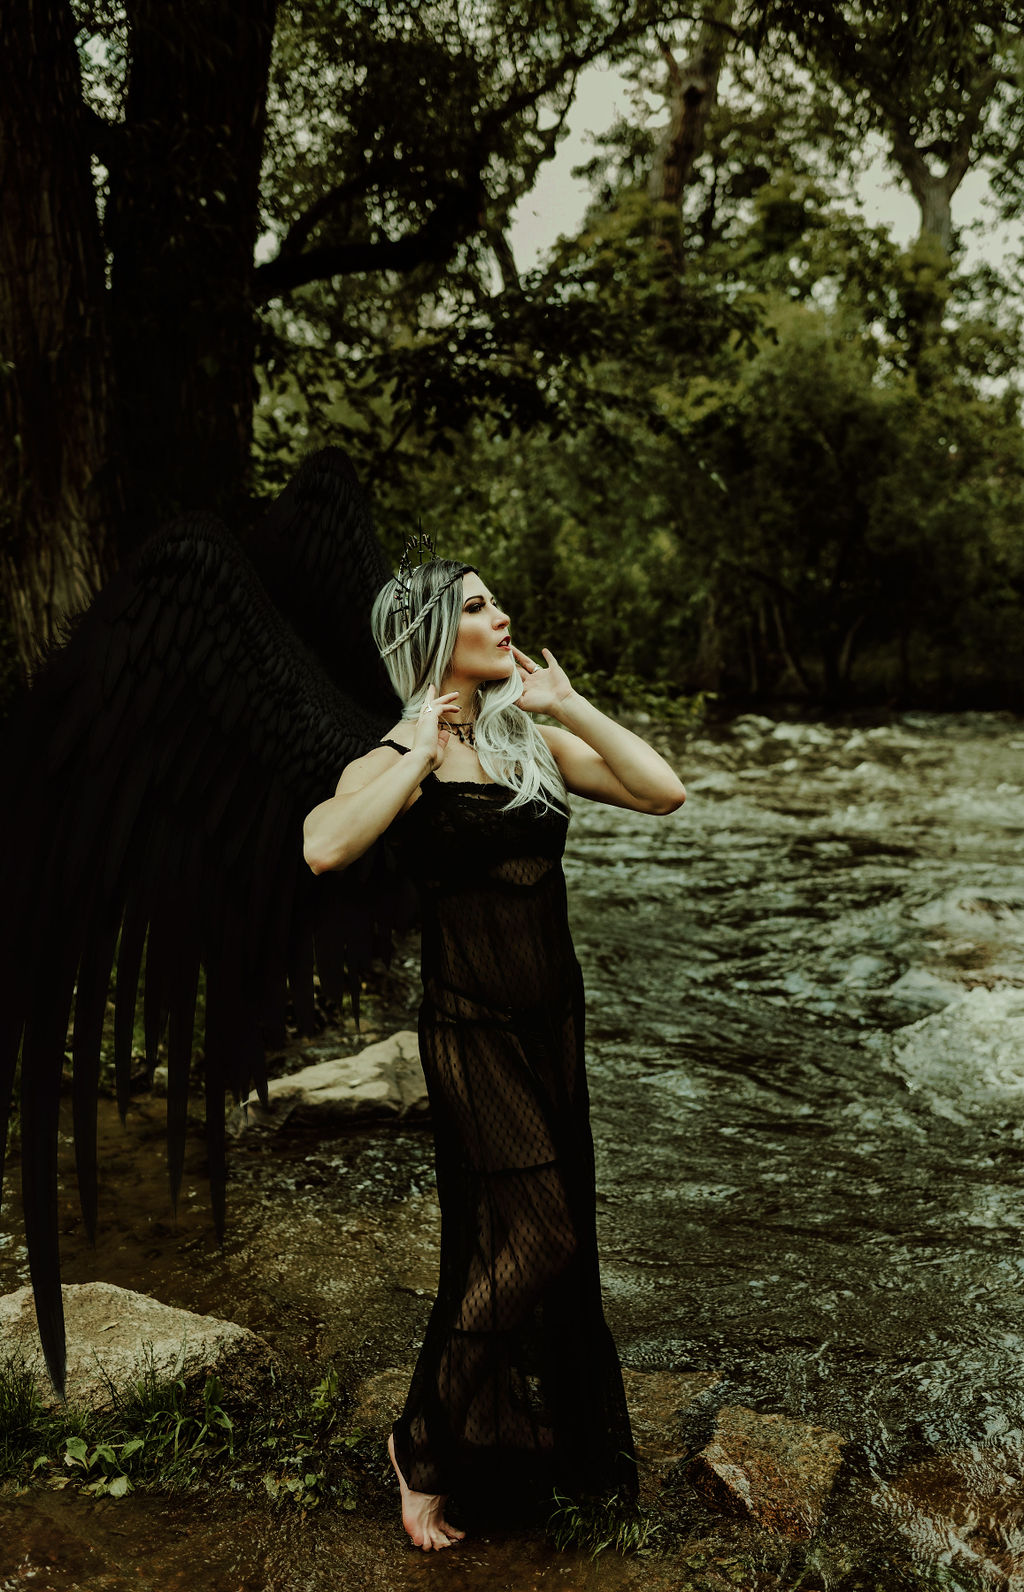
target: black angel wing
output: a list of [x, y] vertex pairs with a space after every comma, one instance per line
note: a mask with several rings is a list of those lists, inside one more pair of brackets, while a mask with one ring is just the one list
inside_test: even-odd
[[[224, 1110], [226, 1096], [266, 1090], [262, 1037], [265, 1023], [281, 1021], [289, 986], [300, 1015], [311, 1012], [315, 937], [322, 975], [356, 986], [359, 970], [388, 941], [388, 853], [380, 845], [350, 875], [312, 877], [302, 857], [302, 820], [309, 808], [332, 793], [343, 765], [372, 746], [398, 713], [384, 683], [362, 676], [335, 684], [282, 618], [240, 546], [211, 518], [195, 515], [153, 540], [98, 598], [42, 672], [11, 731], [0, 802], [10, 849], [5, 868], [3, 952], [0, 979], [0, 1167], [20, 1050], [22, 1170], [26, 1234], [41, 1337], [51, 1378], [62, 1389], [65, 1359], [57, 1232], [57, 1129], [66, 1034], [74, 1005], [72, 1098], [77, 1171], [84, 1218], [92, 1235], [97, 1213], [96, 1106], [103, 1015], [116, 962], [115, 1073], [119, 1108], [126, 1111], [136, 995], [142, 977], [146, 1047], [150, 1058], [167, 1030], [169, 1171], [175, 1198], [183, 1165], [189, 1067], [200, 969], [206, 977], [205, 1080], [209, 1166], [216, 1227], [223, 1232], [225, 1183]], [[293, 540], [321, 549], [333, 533], [328, 497], [343, 475], [327, 460], [306, 471], [307, 502], [278, 505], [279, 528], [307, 516]], [[369, 589], [380, 574], [371, 551], [351, 589], [336, 595], [336, 645], [358, 659]], [[345, 546], [334, 541], [334, 559], [344, 567]]]
[[373, 529], [369, 507], [348, 458], [339, 448], [325, 448], [311, 455], [247, 541], [246, 548], [275, 604], [334, 680], [358, 679], [361, 699], [393, 721], [399, 707], [371, 637], [369, 619], [372, 601], [390, 574]]

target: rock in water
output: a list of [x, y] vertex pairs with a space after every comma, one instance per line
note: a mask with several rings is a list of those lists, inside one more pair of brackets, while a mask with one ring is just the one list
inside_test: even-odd
[[[168, 1306], [148, 1296], [104, 1282], [62, 1286], [67, 1338], [67, 1398], [75, 1406], [96, 1410], [112, 1404], [111, 1385], [120, 1392], [130, 1388], [152, 1369], [158, 1379], [192, 1378], [210, 1369], [229, 1376], [233, 1363], [243, 1361], [247, 1372], [266, 1365], [272, 1355], [268, 1345], [256, 1334], [232, 1322]], [[38, 1337], [35, 1308], [30, 1286], [0, 1298], [0, 1361], [13, 1356], [34, 1373], [43, 1402], [55, 1405], [58, 1401], [47, 1374]]]
[[690, 1464], [687, 1473], [698, 1491], [713, 1505], [744, 1516], [781, 1535], [798, 1540], [813, 1535], [841, 1463], [843, 1440], [837, 1433], [776, 1414], [763, 1414], [741, 1407], [726, 1407], [720, 1411], [712, 1440]]
[[232, 1131], [241, 1132], [248, 1125], [279, 1126], [296, 1115], [329, 1119], [345, 1119], [425, 1117], [428, 1110], [426, 1087], [419, 1058], [418, 1037], [414, 1031], [399, 1031], [353, 1056], [326, 1060], [269, 1083], [270, 1112], [265, 1112], [254, 1098], [232, 1115]]

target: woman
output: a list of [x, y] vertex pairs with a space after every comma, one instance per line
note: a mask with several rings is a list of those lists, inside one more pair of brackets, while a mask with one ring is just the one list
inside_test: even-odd
[[[405, 713], [381, 745], [345, 768], [335, 795], [308, 814], [304, 855], [315, 872], [347, 867], [391, 827], [420, 890], [423, 918], [420, 1048], [432, 1111], [442, 1232], [439, 1288], [404, 1412], [393, 1428], [388, 1449], [401, 1486], [403, 1523], [414, 1544], [426, 1550], [447, 1547], [464, 1536], [444, 1516], [450, 1490], [466, 1503], [539, 1499], [556, 1487], [575, 1496], [617, 1490], [624, 1499], [636, 1498], [636, 1467], [619, 1363], [602, 1311], [595, 1233], [594, 1164], [583, 1053], [583, 992], [569, 931], [561, 859], [568, 819], [567, 792], [653, 814], [671, 814], [685, 799], [685, 790], [661, 755], [578, 695], [548, 649], [542, 667], [512, 645], [507, 614], [472, 567], [436, 558], [389, 581], [373, 606], [374, 635]], [[554, 718], [554, 727], [535, 725], [535, 713]]]

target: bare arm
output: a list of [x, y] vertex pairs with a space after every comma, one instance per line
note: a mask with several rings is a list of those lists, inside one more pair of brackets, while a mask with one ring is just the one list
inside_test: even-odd
[[559, 728], [541, 728], [570, 791], [605, 803], [659, 815], [673, 813], [685, 802], [686, 791], [667, 761], [642, 739], [607, 716], [576, 692], [548, 649], [542, 649], [549, 666], [543, 670], [516, 649], [524, 690], [518, 705], [528, 711], [541, 711], [557, 719]]
[[316, 806], [305, 818], [303, 836], [304, 859], [315, 874], [345, 868], [361, 856], [417, 797], [422, 779], [442, 762], [449, 735], [442, 715], [456, 710], [456, 692], [434, 700], [432, 687], [425, 707], [417, 722], [408, 753], [403, 754], [383, 745], [349, 764], [342, 773], [334, 796]]

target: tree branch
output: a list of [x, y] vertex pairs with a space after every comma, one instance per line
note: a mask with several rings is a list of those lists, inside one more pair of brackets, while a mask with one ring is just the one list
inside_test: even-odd
[[486, 197], [481, 182], [450, 189], [421, 227], [397, 239], [387, 238], [316, 248], [290, 256], [281, 255], [254, 270], [255, 303], [260, 304], [314, 281], [355, 274], [384, 271], [409, 272], [421, 264], [446, 262], [456, 245], [480, 226], [484, 216]]
[[659, 47], [668, 69], [670, 86], [670, 118], [651, 167], [647, 192], [655, 201], [678, 207], [704, 145], [707, 123], [716, 102], [718, 83], [726, 48], [726, 36], [717, 25], [730, 23], [736, 0], [717, 0], [713, 11], [703, 21], [689, 59], [681, 67], [664, 39], [659, 36]]
[[1006, 75], [994, 69], [990, 69], [977, 80], [974, 86], [964, 115], [957, 130], [957, 136], [947, 168], [945, 179], [948, 195], [952, 197], [970, 166], [972, 148], [985, 109], [996, 86]]
[[[483, 176], [500, 131], [511, 119], [534, 106], [569, 76], [574, 79], [582, 68], [629, 40], [649, 25], [648, 17], [632, 13], [588, 46], [567, 52], [532, 84], [523, 86], [482, 115], [476, 134], [467, 147], [462, 182], [448, 187], [422, 226], [398, 239], [387, 238], [306, 250], [303, 245], [319, 222], [346, 198], [377, 185], [378, 172], [363, 172], [328, 191], [292, 223], [277, 258], [254, 269], [255, 299], [259, 304], [314, 281], [339, 276], [388, 270], [406, 273], [427, 262], [444, 263], [462, 241], [485, 222], [487, 205]], [[667, 20], [693, 19], [689, 6], [676, 8]]]
[[502, 229], [496, 228], [489, 232], [488, 241], [501, 275], [504, 291], [518, 290], [521, 284], [511, 245], [507, 236]]
[[291, 257], [301, 252], [315, 228], [333, 211], [349, 200], [363, 195], [377, 184], [378, 174], [369, 170], [364, 163], [363, 169], [357, 174], [327, 190], [292, 222], [280, 246], [278, 258]]

